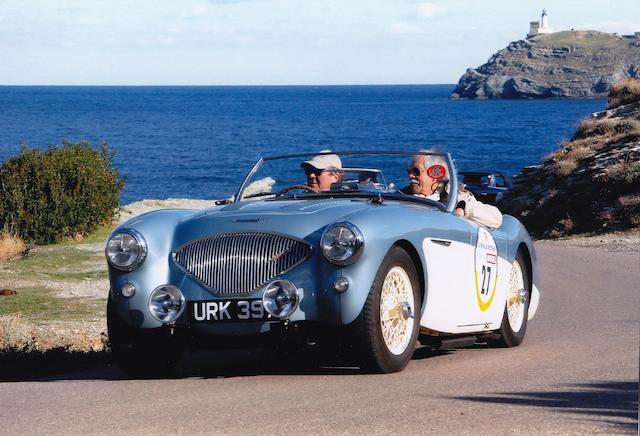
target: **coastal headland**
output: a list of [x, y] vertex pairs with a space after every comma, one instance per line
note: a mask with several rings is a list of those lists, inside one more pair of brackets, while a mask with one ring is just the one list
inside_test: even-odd
[[625, 36], [594, 31], [564, 31], [553, 33], [541, 34], [522, 40], [516, 41], [492, 55], [488, 62], [476, 68], [470, 68], [464, 73], [450, 97], [454, 99], [547, 98], [605, 98], [615, 82], [627, 78], [640, 78], [640, 36], [636, 34]]

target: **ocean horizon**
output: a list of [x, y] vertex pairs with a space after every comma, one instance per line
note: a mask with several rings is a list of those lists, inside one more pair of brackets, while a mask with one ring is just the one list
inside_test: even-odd
[[37, 149], [69, 142], [88, 141], [96, 145], [106, 141], [115, 154], [115, 165], [128, 179], [121, 198], [123, 204], [150, 198], [183, 198], [206, 199], [227, 197], [233, 194], [254, 162], [261, 156], [330, 149], [340, 151], [369, 149], [414, 150], [436, 147], [451, 153], [459, 170], [490, 168], [515, 174], [525, 166], [539, 164], [545, 156], [571, 137], [580, 120], [605, 107], [605, 100], [451, 100], [447, 98], [456, 84], [431, 85], [276, 85], [166, 86], [144, 85], [115, 86], [109, 85], [87, 86], [0, 86], [0, 162], [20, 153], [21, 143]]

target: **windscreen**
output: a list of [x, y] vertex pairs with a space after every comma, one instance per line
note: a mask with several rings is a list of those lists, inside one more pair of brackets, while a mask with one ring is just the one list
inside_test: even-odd
[[440, 153], [418, 152], [324, 152], [294, 155], [265, 159], [254, 168], [245, 181], [237, 201], [244, 201], [268, 199], [303, 199], [309, 197], [346, 195], [351, 196], [379, 196], [399, 198], [406, 196], [412, 200], [421, 199], [447, 205], [451, 171], [447, 155]]

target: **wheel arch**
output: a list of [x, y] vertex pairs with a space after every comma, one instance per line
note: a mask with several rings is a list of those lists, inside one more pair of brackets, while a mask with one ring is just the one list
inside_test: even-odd
[[527, 246], [524, 242], [521, 242], [518, 247], [516, 253], [516, 257], [518, 252], [522, 252], [525, 259], [527, 270], [527, 274], [528, 282], [531, 289], [533, 286], [532, 278], [533, 270], [532, 264], [531, 255]]
[[421, 304], [424, 304], [425, 298], [425, 292], [426, 288], [425, 283], [425, 273], [422, 261], [418, 252], [414, 245], [410, 241], [403, 239], [395, 242], [394, 244], [400, 247], [406, 251], [411, 258], [415, 266], [419, 281]]

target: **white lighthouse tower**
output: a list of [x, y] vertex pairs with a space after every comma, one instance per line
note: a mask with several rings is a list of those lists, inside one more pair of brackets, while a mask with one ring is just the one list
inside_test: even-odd
[[553, 33], [549, 25], [549, 21], [548, 14], [544, 8], [541, 15], [540, 21], [530, 21], [530, 30], [526, 37], [532, 37], [538, 34]]

